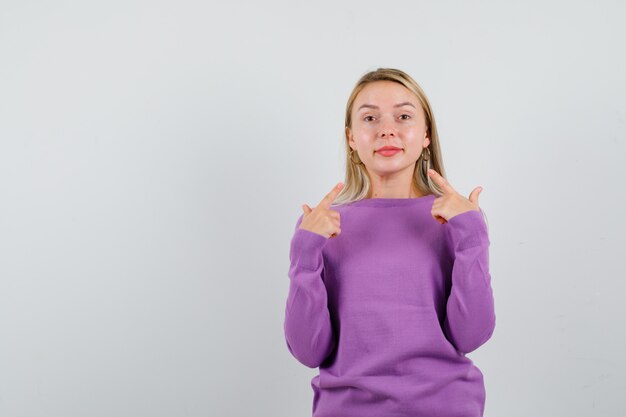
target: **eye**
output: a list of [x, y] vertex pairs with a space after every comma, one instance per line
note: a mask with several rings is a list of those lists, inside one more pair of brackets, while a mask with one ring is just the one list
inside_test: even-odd
[[400, 116], [402, 118], [404, 116], [408, 117], [402, 120], [409, 120], [407, 119], [411, 117], [410, 116], [406, 114], [404, 114]]
[[368, 118], [372, 118], [372, 116], [367, 116], [363, 119], [366, 121], [369, 121]]

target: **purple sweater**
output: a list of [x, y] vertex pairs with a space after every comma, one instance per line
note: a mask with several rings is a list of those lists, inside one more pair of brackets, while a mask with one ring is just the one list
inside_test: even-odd
[[331, 207], [341, 215], [341, 234], [331, 239], [299, 227], [303, 215], [298, 218], [290, 247], [289, 290], [285, 311], [284, 331], [288, 349], [298, 361], [310, 368], [319, 367], [319, 374], [312, 379], [314, 417], [478, 417], [483, 415], [486, 396], [482, 373], [465, 354], [474, 351], [491, 337], [495, 327], [494, 300], [490, 281], [488, 249], [490, 242], [482, 212], [473, 210], [456, 215], [442, 226], [430, 213], [435, 194], [417, 198], [372, 198]]

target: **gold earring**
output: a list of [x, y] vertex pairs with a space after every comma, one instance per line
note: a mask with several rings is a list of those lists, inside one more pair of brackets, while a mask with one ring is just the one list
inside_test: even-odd
[[[357, 152], [354, 152], [354, 149], [350, 149], [350, 158], [351, 162], [357, 165], [362, 164], [362, 162], [359, 157]], [[356, 154], [357, 156], [358, 161], [355, 161], [353, 158], [353, 154]]]
[[[424, 162], [425, 161], [429, 161], [431, 156], [430, 151], [428, 147], [427, 147], [423, 149], [421, 156]], [[427, 153], [423, 152], [426, 151], [427, 151]]]

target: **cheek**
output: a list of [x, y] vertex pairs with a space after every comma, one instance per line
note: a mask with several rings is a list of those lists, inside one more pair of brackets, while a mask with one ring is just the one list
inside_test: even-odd
[[400, 128], [404, 131], [408, 132], [411, 131], [417, 133], [421, 130], [420, 125], [414, 122], [405, 122]]
[[406, 140], [414, 141], [420, 143], [423, 141], [425, 133], [425, 129], [423, 129], [419, 126], [406, 126], [406, 128], [402, 131], [404, 136], [408, 139]]
[[373, 124], [365, 124], [357, 126], [355, 132], [359, 132], [363, 134], [364, 133], [368, 133], [376, 130]]
[[354, 140], [357, 142], [361, 142], [363, 143], [368, 142], [376, 135], [376, 131], [370, 126], [360, 126], [354, 128], [353, 133]]

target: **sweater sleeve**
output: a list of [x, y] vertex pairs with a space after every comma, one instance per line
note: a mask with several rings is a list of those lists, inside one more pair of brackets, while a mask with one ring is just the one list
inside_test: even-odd
[[447, 228], [453, 252], [454, 260], [452, 268], [452, 285], [446, 308], [446, 318], [444, 322], [444, 330], [449, 339], [459, 351], [465, 354], [475, 350], [489, 340], [493, 333], [496, 321], [493, 294], [489, 269], [489, 258], [488, 249], [490, 244], [487, 228], [482, 210], [471, 210], [452, 217], [444, 224]]
[[331, 352], [336, 342], [333, 332], [327, 302], [327, 293], [323, 278], [323, 265], [322, 249], [327, 242], [327, 238], [314, 232], [299, 228], [303, 215], [299, 216], [290, 246], [290, 264], [288, 275], [290, 280], [289, 291], [285, 310], [284, 331], [288, 349], [299, 362], [311, 368], [317, 368]]

